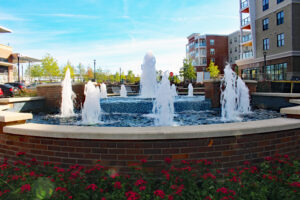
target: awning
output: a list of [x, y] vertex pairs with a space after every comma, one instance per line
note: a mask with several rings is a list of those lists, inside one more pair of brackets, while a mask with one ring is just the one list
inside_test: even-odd
[[32, 63], [37, 62], [41, 62], [41, 60], [39, 59], [34, 58], [26, 56], [21, 55], [17, 53], [15, 53], [11, 55], [12, 57], [12, 63], [18, 63], [18, 55], [19, 57], [19, 63], [27, 63], [31, 62]]
[[11, 33], [12, 31], [8, 29], [1, 26], [0, 27], [0, 33]]
[[4, 62], [0, 61], [0, 66], [7, 66], [5, 67], [13, 66], [13, 64], [12, 63]]

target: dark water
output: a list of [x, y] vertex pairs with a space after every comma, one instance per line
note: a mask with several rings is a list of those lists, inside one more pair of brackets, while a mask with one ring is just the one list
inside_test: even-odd
[[[120, 98], [110, 98], [101, 100], [101, 105], [102, 113], [100, 122], [98, 124], [94, 124], [91, 126], [118, 127], [139, 127], [154, 126], [154, 119], [152, 114], [152, 99], [128, 98]], [[203, 96], [196, 97], [177, 97], [174, 104], [175, 109], [174, 126], [194, 125], [198, 125], [222, 123], [228, 123], [234, 121], [222, 121], [220, 117], [220, 109], [210, 109], [211, 106], [210, 101], [205, 100]], [[51, 115], [42, 113], [35, 115], [30, 122], [34, 123], [64, 125], [73, 125], [84, 126], [81, 122], [81, 115], [79, 111], [76, 116], [68, 118], [61, 118], [56, 115]], [[251, 113], [246, 115], [240, 116], [240, 120], [236, 121], [253, 121], [281, 117], [281, 114], [275, 111], [265, 110], [255, 110]]]

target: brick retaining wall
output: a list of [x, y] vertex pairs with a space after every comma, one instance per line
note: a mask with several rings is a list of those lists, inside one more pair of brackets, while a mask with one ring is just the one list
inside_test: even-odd
[[97, 160], [101, 160], [104, 166], [114, 168], [123, 172], [128, 172], [128, 165], [135, 163], [144, 158], [148, 160], [147, 165], [149, 170], [160, 170], [164, 163], [164, 159], [168, 157], [172, 158], [175, 163], [181, 160], [188, 160], [207, 159], [211, 161], [221, 161], [220, 170], [226, 170], [233, 167], [241, 166], [243, 162], [247, 160], [256, 163], [262, 161], [264, 157], [273, 155], [277, 153], [290, 155], [300, 159], [300, 128], [294, 130], [284, 131], [237, 136], [194, 139], [158, 140], [141, 141], [135, 140], [130, 141], [110, 140], [64, 139], [16, 135], [5, 133], [0, 133], [0, 158], [8, 157], [11, 161], [16, 159], [16, 153], [20, 151], [26, 152], [29, 158], [36, 158], [41, 161], [50, 161], [63, 163], [64, 168], [76, 163], [86, 166], [92, 166]]

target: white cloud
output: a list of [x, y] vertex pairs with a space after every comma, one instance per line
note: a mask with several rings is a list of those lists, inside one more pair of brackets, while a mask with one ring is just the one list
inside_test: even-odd
[[9, 14], [3, 13], [1, 10], [0, 17], [0, 21], [24, 21], [27, 19], [22, 18]]

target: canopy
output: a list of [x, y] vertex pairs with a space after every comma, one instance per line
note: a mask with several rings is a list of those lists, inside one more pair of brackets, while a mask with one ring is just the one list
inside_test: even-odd
[[17, 53], [13, 53], [15, 54], [12, 54], [12, 63], [18, 63], [18, 55], [19, 57], [19, 63], [25, 63], [32, 62], [30, 63], [35, 62], [41, 62], [41, 60], [34, 58], [26, 56], [21, 55]]

